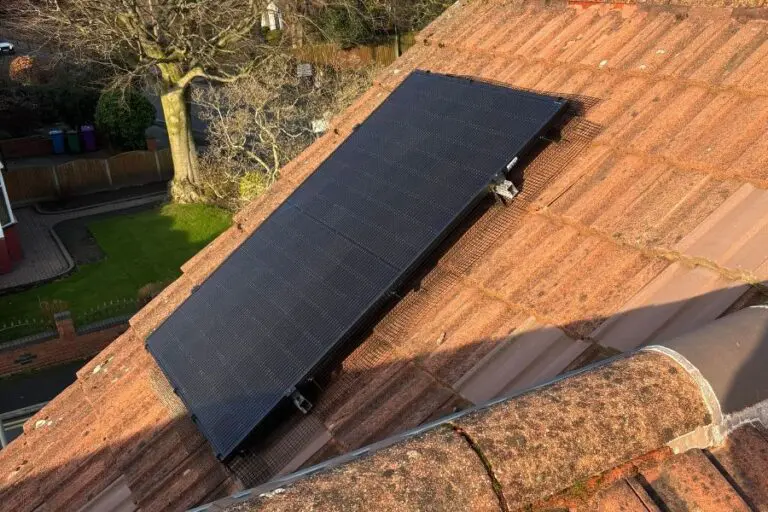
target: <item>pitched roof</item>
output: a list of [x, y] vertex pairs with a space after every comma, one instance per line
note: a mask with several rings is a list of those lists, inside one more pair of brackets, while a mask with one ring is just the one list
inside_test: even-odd
[[[248, 484], [361, 446], [465, 406], [530, 386], [590, 360], [684, 332], [732, 309], [761, 300], [768, 269], [768, 190], [768, 70], [762, 63], [768, 55], [768, 31], [760, 10], [643, 5], [545, 6], [495, 0], [455, 4], [419, 35], [419, 43], [380, 75], [375, 85], [334, 122], [330, 131], [283, 169], [276, 186], [237, 215], [236, 224], [183, 266], [184, 275], [133, 318], [131, 329], [80, 371], [78, 381], [27, 423], [24, 435], [0, 453], [0, 503], [17, 511], [45, 504], [54, 509], [79, 507], [122, 474], [143, 510], [182, 508], [225, 493], [238, 483], [215, 459], [143, 347], [143, 339], [360, 123], [413, 68], [467, 75], [529, 89], [578, 96], [583, 106], [564, 130], [563, 139], [549, 146], [526, 170], [521, 196], [509, 208], [493, 207], [478, 218], [440, 257], [414, 290], [399, 303], [347, 359], [311, 415], [286, 424], [254, 454]], [[35, 430], [38, 418], [52, 421]]]

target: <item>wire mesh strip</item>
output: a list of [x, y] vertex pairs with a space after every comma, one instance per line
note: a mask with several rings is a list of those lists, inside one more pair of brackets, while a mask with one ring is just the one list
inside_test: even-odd
[[570, 165], [587, 147], [591, 142], [601, 131], [600, 126], [581, 118], [574, 118], [565, 125], [561, 132], [561, 140], [546, 146], [536, 159], [531, 162], [524, 171], [524, 180], [519, 196], [514, 200], [531, 203], [556, 179], [562, 174], [566, 167]]
[[444, 260], [447, 266], [461, 273], [468, 273], [473, 265], [497, 242], [502, 235], [509, 234], [520, 225], [529, 205], [544, 191], [549, 184], [561, 175], [565, 168], [574, 161], [600, 132], [599, 126], [582, 118], [573, 118], [563, 127], [561, 140], [547, 145], [541, 152], [523, 171], [523, 182], [520, 193], [509, 207], [495, 206], [482, 216], [446, 253]]
[[472, 265], [486, 253], [502, 235], [509, 232], [510, 227], [518, 225], [525, 214], [525, 210], [521, 207], [519, 202], [515, 202], [509, 206], [496, 205], [492, 208], [455, 243], [446, 253], [443, 259], [446, 266], [460, 273], [467, 274]]
[[378, 323], [375, 328], [375, 332], [380, 336], [388, 340], [398, 340], [407, 330], [410, 322], [409, 315], [414, 306], [419, 300], [419, 296], [426, 281], [421, 283], [418, 289], [409, 291]]
[[325, 420], [363, 386], [365, 380], [369, 380], [372, 371], [383, 366], [394, 353], [394, 349], [391, 344], [380, 336], [372, 334], [353, 352], [344, 361], [341, 368], [328, 387], [320, 396], [314, 412]]
[[437, 267], [424, 277], [420, 284], [418, 289], [410, 292], [385, 317], [375, 328], [376, 334], [389, 341], [396, 347], [404, 340], [412, 325], [420, 320], [424, 314], [426, 305], [428, 305], [434, 296], [442, 293], [457, 282], [457, 277], [447, 270]]
[[269, 480], [282, 471], [297, 456], [302, 452], [313, 439], [325, 435], [326, 429], [318, 417], [313, 415], [303, 416], [297, 416], [291, 418], [287, 423], [271, 433], [267, 439], [263, 439], [234, 456], [227, 463], [228, 469], [236, 475], [246, 487], [252, 487]]

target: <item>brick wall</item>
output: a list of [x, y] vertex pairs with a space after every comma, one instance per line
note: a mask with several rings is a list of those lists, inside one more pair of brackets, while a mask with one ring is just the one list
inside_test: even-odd
[[65, 322], [57, 321], [58, 338], [28, 345], [5, 349], [0, 348], [0, 377], [5, 377], [18, 373], [42, 368], [89, 357], [98, 353], [128, 328], [126, 323], [98, 331], [78, 335], [71, 324], [71, 320], [65, 318]]

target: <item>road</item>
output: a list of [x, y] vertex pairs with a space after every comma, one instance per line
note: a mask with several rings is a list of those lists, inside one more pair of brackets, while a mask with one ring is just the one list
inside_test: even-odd
[[76, 373], [83, 365], [85, 361], [79, 361], [50, 368], [10, 377], [0, 379], [0, 414], [16, 410], [33, 405], [49, 401], [57, 395], [76, 380]]

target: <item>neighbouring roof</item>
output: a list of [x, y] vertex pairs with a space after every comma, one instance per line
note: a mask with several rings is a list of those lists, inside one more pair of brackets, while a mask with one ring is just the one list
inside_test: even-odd
[[[470, 225], [419, 283], [349, 356], [312, 414], [283, 426], [253, 455], [248, 473], [255, 482], [349, 451], [473, 404], [517, 391], [593, 359], [678, 335], [734, 309], [762, 300], [768, 265], [768, 99], [768, 27], [761, 9], [641, 5], [543, 6], [493, 0], [456, 3], [419, 35], [417, 45], [380, 74], [374, 86], [332, 123], [330, 131], [283, 169], [281, 181], [237, 216], [235, 225], [183, 266], [184, 275], [132, 319], [130, 329], [79, 372], [79, 380], [28, 422], [23, 435], [0, 453], [0, 504], [9, 510], [76, 509], [122, 476], [143, 511], [179, 509], [226, 495], [243, 485], [217, 461], [143, 346], [146, 336], [360, 123], [413, 68], [468, 75], [526, 89], [571, 96], [580, 106], [558, 142], [553, 143], [527, 168], [522, 191], [511, 208], [493, 207]], [[37, 419], [52, 421], [35, 429]]]

